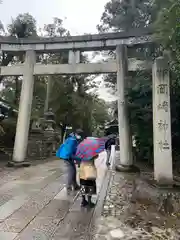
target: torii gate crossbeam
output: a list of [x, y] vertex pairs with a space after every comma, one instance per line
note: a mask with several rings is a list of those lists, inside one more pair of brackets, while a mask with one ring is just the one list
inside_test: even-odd
[[39, 38], [41, 37], [34, 38], [18, 39], [14, 37], [0, 37], [0, 50], [8, 52], [18, 52], [30, 50], [34, 50], [37, 52], [56, 52], [68, 50], [78, 51], [76, 50], [84, 51], [109, 50], [114, 49], [115, 51], [117, 45], [121, 45], [124, 44], [128, 46], [132, 46], [147, 43], [153, 42], [152, 37], [152, 30], [148, 28], [143, 29], [130, 29], [129, 31], [123, 32], [112, 33], [102, 34], [87, 35], [77, 36], [57, 37], [53, 38]]

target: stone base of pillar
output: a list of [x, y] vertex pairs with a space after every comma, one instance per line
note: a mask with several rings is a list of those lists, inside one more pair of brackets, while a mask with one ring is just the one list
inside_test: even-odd
[[136, 166], [132, 165], [128, 166], [120, 164], [118, 165], [116, 165], [115, 168], [117, 172], [121, 172], [132, 173], [139, 173], [140, 171], [140, 169]]
[[161, 181], [157, 181], [153, 179], [154, 180], [148, 180], [147, 178], [146, 182], [152, 186], [156, 188], [163, 189], [170, 189], [175, 188], [173, 189], [180, 188], [180, 187], [179, 183], [178, 185], [177, 182], [173, 181], [174, 182]]
[[12, 167], [16, 168], [29, 167], [31, 165], [30, 162], [26, 161], [20, 162], [9, 161], [7, 164], [7, 167]]

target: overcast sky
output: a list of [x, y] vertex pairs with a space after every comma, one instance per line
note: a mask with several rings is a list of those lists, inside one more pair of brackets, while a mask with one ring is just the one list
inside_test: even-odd
[[[15, 18], [19, 13], [25, 13], [29, 12], [36, 19], [38, 28], [43, 28], [44, 24], [51, 23], [54, 17], [60, 18], [64, 20], [64, 25], [71, 33], [71, 35], [75, 35], [87, 33], [97, 33], [96, 27], [99, 22], [104, 9], [104, 7], [108, 0], [2, 0], [3, 2], [0, 7], [0, 19], [5, 26], [11, 22], [11, 18]], [[107, 100], [112, 99], [105, 89], [101, 89], [101, 96]]]

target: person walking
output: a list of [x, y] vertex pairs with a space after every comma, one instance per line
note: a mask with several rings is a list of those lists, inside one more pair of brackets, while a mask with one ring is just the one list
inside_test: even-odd
[[94, 162], [97, 157], [95, 157], [90, 160], [92, 161], [82, 161], [80, 164], [80, 172], [79, 170], [80, 184], [81, 190], [80, 190], [82, 198], [81, 206], [84, 207], [88, 206], [88, 207], [92, 208], [96, 205], [94, 204], [96, 203], [92, 202], [92, 195], [95, 195], [96, 193], [96, 185], [97, 171]]
[[110, 164], [111, 149], [112, 145], [115, 145], [116, 143], [116, 135], [110, 135], [108, 140], [106, 141], [105, 146], [106, 151], [107, 155], [106, 164], [108, 167]]
[[80, 184], [81, 190], [80, 191], [82, 195], [82, 199], [81, 206], [84, 207], [94, 207], [95, 205], [96, 204], [92, 202], [92, 195], [96, 194], [96, 183], [97, 173], [95, 165], [95, 161], [99, 154], [105, 150], [105, 143], [108, 139], [106, 138], [87, 137], [78, 145], [75, 157], [76, 161], [80, 161], [80, 168], [79, 172]]
[[77, 183], [76, 176], [76, 168], [74, 160], [74, 155], [75, 155], [78, 144], [80, 143], [82, 139], [82, 134], [83, 132], [80, 128], [73, 133], [71, 133], [61, 146], [59, 148], [56, 153], [56, 155], [58, 158], [63, 159], [66, 165], [67, 171], [67, 181], [66, 183], [67, 187], [67, 191], [71, 191], [73, 188], [75, 191], [80, 189], [80, 187]]

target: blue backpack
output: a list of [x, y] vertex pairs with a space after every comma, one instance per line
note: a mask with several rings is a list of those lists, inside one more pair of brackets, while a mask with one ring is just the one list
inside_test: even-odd
[[75, 155], [78, 144], [78, 142], [75, 136], [74, 135], [70, 135], [65, 141], [59, 148], [56, 153], [56, 157], [66, 160], [67, 160], [73, 157], [73, 155]]

